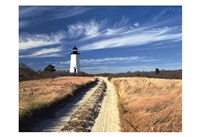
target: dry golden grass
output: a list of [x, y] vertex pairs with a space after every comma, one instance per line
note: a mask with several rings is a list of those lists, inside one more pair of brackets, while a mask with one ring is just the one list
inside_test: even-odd
[[45, 106], [47, 106], [54, 102], [63, 98], [71, 94], [72, 95], [75, 90], [81, 86], [85, 84], [95, 80], [95, 78], [89, 77], [71, 77], [65, 76], [67, 77], [50, 78], [48, 79], [37, 80], [33, 80], [21, 82], [19, 84], [19, 115], [20, 119], [24, 117], [26, 115], [31, 115], [32, 112], [41, 108]]
[[121, 122], [121, 126], [123, 131], [130, 132], [178, 132], [182, 131], [182, 80], [157, 79], [153, 78], [114, 78], [112, 80], [117, 90], [119, 97], [119, 102]]

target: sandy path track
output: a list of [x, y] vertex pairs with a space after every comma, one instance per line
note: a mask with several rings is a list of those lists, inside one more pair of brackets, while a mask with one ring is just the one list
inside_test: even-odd
[[77, 111], [78, 106], [80, 106], [84, 104], [87, 100], [87, 99], [91, 97], [91, 96], [99, 86], [100, 82], [98, 82], [98, 84], [88, 87], [90, 88], [85, 89], [85, 91], [80, 94], [62, 109], [56, 113], [54, 118], [43, 121], [39, 123], [35, 123], [31, 129], [31, 131], [38, 132], [59, 132], [63, 127], [70, 119], [73, 114]]
[[91, 131], [94, 132], [119, 132], [121, 131], [120, 124], [119, 112], [117, 104], [118, 104], [117, 95], [114, 85], [107, 80], [107, 78], [99, 78], [102, 79], [106, 82], [107, 88], [106, 94], [103, 100], [102, 106], [98, 116], [95, 121], [95, 123]]
[[[101, 108], [99, 112], [98, 116], [95, 120], [95, 122], [91, 130], [91, 132], [119, 132], [121, 131], [119, 113], [117, 103], [118, 105], [117, 94], [114, 85], [108, 81], [106, 77], [99, 77], [100, 81], [105, 81], [107, 88], [104, 98], [103, 97]], [[89, 98], [91, 98], [95, 91], [99, 86], [101, 82], [97, 82], [99, 83], [90, 87], [89, 87], [83, 92], [74, 99], [62, 109], [56, 113], [54, 118], [43, 121], [39, 123], [34, 124], [34, 125], [31, 129], [31, 131], [40, 132], [59, 132], [63, 128], [73, 115], [80, 107], [80, 106], [84, 105]]]

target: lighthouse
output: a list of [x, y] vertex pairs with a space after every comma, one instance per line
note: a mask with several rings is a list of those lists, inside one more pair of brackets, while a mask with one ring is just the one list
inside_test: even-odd
[[72, 50], [73, 51], [69, 54], [71, 54], [70, 67], [70, 73], [74, 73], [74, 74], [78, 73], [80, 68], [79, 67], [79, 56], [78, 58], [79, 55], [78, 50], [75, 46]]

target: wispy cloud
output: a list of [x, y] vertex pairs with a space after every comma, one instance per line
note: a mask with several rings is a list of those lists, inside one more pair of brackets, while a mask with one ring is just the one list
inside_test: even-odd
[[139, 31], [131, 30], [127, 30], [125, 33], [123, 29], [121, 32], [121, 35], [119, 36], [108, 38], [102, 40], [96, 41], [90, 44], [85, 45], [80, 48], [82, 50], [91, 50], [108, 48], [112, 48], [126, 46], [136, 46], [153, 43], [154, 42], [159, 42], [168, 40], [173, 41], [173, 40], [175, 41], [179, 40], [179, 42], [182, 38], [182, 36], [181, 32], [176, 30], [176, 28], [170, 27], [166, 27], [162, 28], [154, 28], [146, 30], [137, 30]]
[[85, 32], [86, 36], [91, 37], [97, 36], [101, 27], [101, 24], [96, 23], [95, 21], [91, 21], [88, 25], [85, 26]]
[[[80, 65], [84, 66], [87, 65], [94, 65], [109, 64], [125, 63], [140, 62], [152, 62], [159, 61], [159, 60], [154, 58], [142, 56], [130, 56], [126, 57], [115, 57], [105, 58], [89, 59], [81, 59], [80, 61]], [[62, 65], [65, 64], [70, 64], [70, 61], [61, 61], [58, 63]]]
[[128, 25], [128, 24], [130, 20], [129, 18], [124, 16], [125, 17], [123, 17], [119, 20], [114, 23], [114, 28], [118, 28], [121, 27], [119, 28], [124, 27], [127, 25]]
[[61, 47], [51, 48], [44, 48], [40, 50], [36, 51], [31, 54], [27, 55], [20, 55], [20, 58], [36, 58], [51, 57], [60, 57], [60, 55], [58, 53], [62, 51], [62, 47], [60, 46]]
[[86, 65], [91, 64], [95, 65], [98, 64], [113, 64], [121, 62], [122, 63], [126, 63], [130, 62], [137, 61], [144, 59], [144, 57], [135, 56], [132, 56], [128, 57], [114, 57], [110, 58], [94, 59], [84, 59], [80, 60], [80, 64]]
[[[80, 22], [68, 26], [68, 30], [63, 31], [58, 31], [54, 33], [44, 34], [34, 34], [24, 33], [20, 34], [19, 43], [19, 50], [27, 50], [29, 49], [42, 47], [46, 46], [50, 46], [54, 44], [61, 44], [63, 39], [69, 38], [67, 39], [73, 39], [78, 37], [82, 35], [85, 38], [90, 38], [95, 37], [99, 35], [99, 32], [103, 27], [106, 20], [101, 20], [103, 21], [98, 22], [94, 20], [90, 20], [89, 22]], [[29, 23], [25, 21], [24, 24], [22, 21], [21, 27], [26, 26], [26, 23]]]
[[24, 35], [22, 34], [19, 39], [19, 50], [25, 50], [35, 48], [57, 44], [61, 43], [61, 40], [66, 37], [65, 32], [60, 31], [55, 33], [49, 34], [26, 34]]
[[137, 22], [132, 25], [135, 27], [139, 27], [140, 26], [139, 22]]
[[[73, 41], [75, 38], [77, 43], [78, 42], [84, 43], [84, 45], [80, 45], [80, 50], [91, 50], [109, 48], [113, 48], [125, 46], [137, 46], [146, 44], [150, 44], [154, 42], [160, 42], [168, 40], [168, 41], [172, 41], [176, 42], [182, 40], [181, 28], [177, 26], [175, 27], [155, 27], [155, 24], [151, 25], [145, 24], [141, 25], [138, 21], [133, 23], [130, 19], [126, 17], [122, 17], [121, 19], [111, 24], [109, 19], [96, 20], [94, 19], [84, 22], [78, 22], [68, 25], [66, 30], [48, 34], [24, 34], [26, 35], [20, 34], [20, 40], [19, 49], [24, 50], [34, 48], [56, 44], [62, 43], [62, 39], [65, 39]], [[25, 26], [29, 23], [25, 21], [21, 23], [21, 27]], [[90, 43], [86, 42], [89, 40]], [[70, 41], [65, 41], [64, 43]]]
[[61, 61], [58, 63], [62, 65], [66, 64], [70, 64], [70, 61]]
[[[73, 7], [64, 7], [60, 8], [62, 7], [57, 7], [55, 8], [56, 12], [56, 13], [52, 15], [53, 19], [58, 19], [71, 17], [79, 15], [84, 13], [92, 9], [92, 7], [75, 7], [71, 6]], [[50, 10], [52, 10], [51, 8]]]
[[130, 25], [130, 29], [134, 29], [140, 26], [140, 23], [139, 22], [135, 22], [131, 27]]
[[[64, 43], [62, 40], [67, 38], [70, 39], [78, 37], [82, 34], [84, 36], [82, 40], [91, 38], [96, 37], [96, 40], [92, 42], [88, 43], [86, 41], [85, 45], [81, 46], [80, 45], [80, 50], [92, 50], [108, 48], [113, 48], [127, 46], [138, 46], [146, 44], [149, 44], [157, 42], [172, 41], [179, 41], [183, 38], [182, 37], [181, 31], [179, 27], [170, 27], [156, 28], [142, 27], [136, 23], [137, 28], [135, 29], [128, 29], [129, 27], [125, 27], [114, 29], [115, 28], [110, 29], [105, 27], [106, 21], [107, 20], [103, 20], [99, 22], [98, 22], [94, 20], [90, 20], [90, 21], [86, 23], [80, 22], [76, 24], [70, 25], [68, 31], [59, 31], [54, 33], [46, 34], [21, 34], [19, 42], [19, 47], [20, 51], [22, 51], [35, 48], [51, 46], [51, 45]], [[101, 38], [102, 39], [97, 39], [97, 38]], [[56, 56], [58, 55], [53, 55]]]
[[26, 6], [20, 6], [19, 9], [19, 16], [20, 18], [29, 17], [37, 16], [37, 14], [42, 12], [46, 10], [47, 10], [47, 6], [46, 8], [44, 7], [40, 7], [32, 6], [34, 7]]
[[[51, 33], [41, 34], [36, 34], [20, 33], [19, 44], [19, 48], [20, 52], [31, 49], [51, 46], [61, 44], [70, 46], [75, 43], [79, 46], [79, 50], [93, 50], [111, 48], [134, 46], [138, 46], [158, 43], [163, 42], [178, 42], [182, 40], [182, 34], [180, 26], [170, 27], [161, 27], [155, 23], [153, 24], [146, 24], [142, 22], [134, 20], [125, 16], [117, 18], [119, 20], [113, 20], [108, 18], [102, 19], [96, 19], [92, 18], [84, 22], [79, 20], [75, 23], [70, 24], [66, 25], [64, 31], [60, 31]], [[23, 28], [30, 24], [31, 20], [26, 20], [26, 17], [36, 17], [41, 14], [45, 21], [46, 16], [50, 19], [58, 19], [65, 18], [82, 14], [92, 9], [93, 8], [87, 7], [64, 7], [60, 8], [56, 7], [24, 7], [20, 9], [20, 28]], [[165, 13], [167, 11], [162, 11], [159, 16]], [[51, 11], [53, 13], [47, 15], [45, 14]], [[163, 44], [162, 46], [156, 48], [162, 48]], [[57, 57], [58, 55], [53, 54]]]
[[167, 8], [166, 8], [161, 11], [156, 15], [153, 16], [152, 21], [152, 22], [156, 22], [160, 20], [165, 17], [165, 16], [168, 12], [168, 15], [170, 11], [172, 15], [172, 13], [175, 14], [182, 12], [181, 11], [181, 9], [177, 10], [178, 9], [174, 10], [176, 9], [169, 7]]
[[31, 21], [23, 20], [22, 19], [19, 23], [19, 29], [21, 29], [27, 27], [29, 24], [30, 26]]
[[106, 20], [99, 21], [99, 22], [95, 20], [91, 20], [88, 22], [79, 22], [74, 24], [68, 25], [68, 33], [70, 38], [76, 38], [80, 36], [84, 36], [88, 38], [90, 38], [95, 37], [99, 35], [101, 28], [102, 30], [104, 26], [105, 27]]
[[[127, 31], [130, 25], [129, 23], [130, 19], [126, 17], [122, 17], [122, 18], [118, 20], [110, 25], [111, 20], [107, 19], [98, 20], [92, 19], [86, 22], [76, 22], [78, 23], [68, 25], [68, 33], [70, 38], [76, 38], [80, 37], [84, 39], [83, 40], [94, 38], [98, 38], [102, 37], [111, 36], [120, 35], [121, 32]], [[137, 24], [138, 22], [134, 25], [138, 25], [136, 26], [139, 27], [139, 24]]]
[[[20, 28], [23, 28], [32, 25], [34, 25], [29, 23], [31, 22], [35, 22], [33, 23], [36, 24], [42, 23], [53, 20], [67, 18], [79, 15], [84, 13], [92, 9], [91, 7], [76, 7], [72, 6], [64, 7], [57, 6], [59, 7], [53, 6], [32, 6], [34, 7], [26, 6], [21, 6], [19, 10], [20, 24], [24, 24], [25, 23], [24, 20], [27, 20], [26, 25], [21, 26]], [[43, 19], [39, 18], [40, 15], [43, 15]], [[30, 19], [31, 16], [31, 21]]]

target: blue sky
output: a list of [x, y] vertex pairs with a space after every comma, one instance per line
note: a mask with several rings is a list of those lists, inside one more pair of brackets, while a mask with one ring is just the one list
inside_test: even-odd
[[75, 46], [79, 49], [80, 55], [80, 70], [89, 73], [97, 73], [108, 72], [112, 73], [132, 71], [152, 71], [156, 68], [169, 70], [180, 69], [182, 68], [182, 7], [178, 6], [112, 6], [48, 6], [44, 7], [40, 6], [35, 6], [31, 7], [25, 6], [19, 6], [19, 61], [26, 64], [30, 67], [36, 70], [42, 70], [49, 64], [54, 64], [57, 70], [69, 70], [70, 56], [71, 49]]

